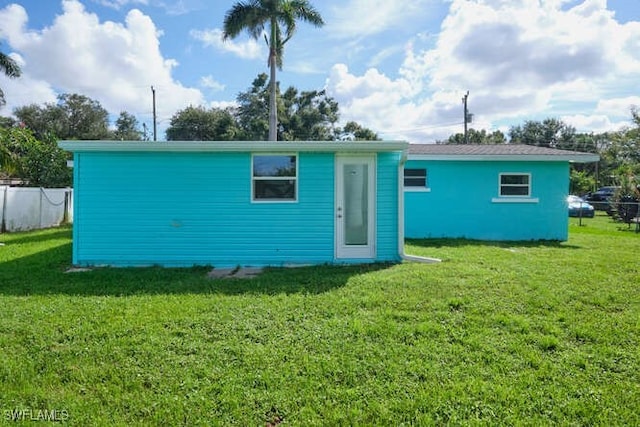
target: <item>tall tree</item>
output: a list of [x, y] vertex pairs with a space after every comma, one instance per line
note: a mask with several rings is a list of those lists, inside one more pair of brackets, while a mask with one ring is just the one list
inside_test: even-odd
[[47, 139], [48, 135], [54, 135], [61, 139], [93, 140], [98, 139], [109, 139], [112, 135], [108, 128], [109, 120], [109, 115], [99, 102], [83, 95], [75, 94], [60, 94], [56, 104], [48, 103], [42, 107], [35, 104], [21, 107], [14, 110], [14, 115], [27, 127], [33, 131], [36, 137], [41, 140]]
[[270, 70], [269, 126], [269, 140], [273, 141], [277, 140], [277, 130], [278, 126], [276, 92], [276, 68], [282, 69], [283, 46], [291, 39], [296, 29], [296, 20], [305, 21], [317, 27], [324, 25], [324, 21], [318, 11], [306, 0], [248, 0], [235, 3], [225, 16], [223, 26], [223, 39], [235, 38], [242, 32], [246, 30], [253, 38], [258, 39], [268, 28], [268, 37], [265, 33], [265, 40], [269, 49], [268, 63]]
[[363, 127], [355, 122], [351, 121], [346, 123], [343, 129], [336, 129], [338, 139], [343, 140], [354, 140], [358, 141], [365, 140], [371, 141], [380, 140], [377, 134], [373, 131], [367, 128]]
[[[372, 130], [365, 128], [354, 122], [347, 123], [343, 129], [336, 126], [339, 119], [339, 105], [335, 99], [327, 95], [324, 90], [300, 91], [294, 87], [288, 87], [278, 99], [278, 114], [281, 119], [278, 128], [278, 139], [287, 141], [302, 140], [314, 141], [343, 139], [370, 140], [378, 140], [377, 135]], [[261, 73], [254, 80], [252, 85], [247, 91], [239, 93], [236, 99], [238, 104], [236, 115], [238, 125], [242, 130], [242, 138], [248, 140], [262, 140], [267, 136], [268, 125], [263, 113], [268, 107], [269, 91], [267, 74]]]
[[548, 118], [541, 121], [526, 121], [521, 127], [520, 125], [511, 127], [509, 131], [511, 143], [515, 143], [555, 148], [570, 148], [575, 146], [575, 137], [576, 133], [575, 128], [555, 118]]
[[135, 116], [125, 111], [122, 111], [119, 116], [115, 123], [116, 125], [116, 129], [114, 132], [114, 139], [118, 140], [137, 141], [142, 140], [142, 133], [139, 129], [138, 121]]
[[239, 130], [235, 119], [229, 110], [219, 109], [213, 108], [208, 110], [202, 107], [194, 107], [190, 106], [180, 111], [173, 115], [166, 133], [167, 140], [180, 141], [192, 141], [237, 140], [239, 135]]
[[20, 127], [13, 127], [9, 128], [0, 128], [0, 153], [9, 154], [9, 161], [2, 166], [1, 174], [22, 179], [30, 186], [55, 187], [65, 187], [71, 185], [71, 170], [66, 166], [67, 155], [57, 144], [55, 138], [49, 137], [43, 140], [36, 139], [31, 130]]
[[[503, 133], [499, 129], [490, 133], [483, 129], [479, 131], [472, 128], [468, 129], [467, 138], [468, 144], [502, 144], [506, 143], [506, 139]], [[451, 135], [445, 143], [450, 144], [465, 144], [464, 134], [458, 132], [457, 134]]]
[[[0, 53], [0, 71], [10, 78], [18, 78], [21, 74], [21, 70], [19, 66], [15, 60], [9, 56], [1, 52]], [[0, 87], [0, 108], [6, 104], [5, 94]]]

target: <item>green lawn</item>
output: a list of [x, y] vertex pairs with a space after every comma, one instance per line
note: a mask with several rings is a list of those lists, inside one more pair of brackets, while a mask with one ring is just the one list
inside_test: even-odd
[[65, 274], [71, 258], [70, 228], [0, 236], [0, 338], [0, 424], [13, 417], [36, 418], [52, 414], [72, 425], [426, 425], [434, 424], [511, 425], [640, 425], [640, 235], [603, 217], [570, 222], [570, 241], [563, 243], [492, 243], [457, 240], [410, 241], [406, 252], [442, 258], [443, 263], [273, 269], [252, 280], [208, 280], [207, 269], [100, 269], [85, 273]]

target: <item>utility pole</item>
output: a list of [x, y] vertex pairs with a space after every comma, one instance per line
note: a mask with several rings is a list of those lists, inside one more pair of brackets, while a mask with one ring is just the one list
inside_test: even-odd
[[156, 117], [156, 95], [155, 90], [153, 86], [151, 86], [152, 95], [153, 101], [153, 141], [157, 141], [157, 127], [156, 122], [157, 124]]
[[467, 131], [468, 131], [467, 127], [468, 121], [468, 112], [467, 103], [469, 92], [468, 90], [462, 99], [462, 100], [464, 108], [463, 110], [464, 116], [464, 143], [468, 145], [468, 135]]

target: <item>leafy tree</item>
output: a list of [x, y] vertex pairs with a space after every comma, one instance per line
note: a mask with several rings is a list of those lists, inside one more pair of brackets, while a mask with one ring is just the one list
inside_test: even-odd
[[170, 125], [166, 132], [167, 140], [182, 141], [223, 140], [234, 140], [238, 139], [239, 131], [236, 120], [229, 110], [214, 108], [208, 110], [202, 107], [194, 107], [190, 106], [174, 114], [170, 121]]
[[[328, 96], [325, 91], [299, 91], [293, 87], [289, 87], [282, 96], [278, 96], [278, 114], [281, 119], [278, 128], [278, 139], [291, 141], [296, 140], [308, 140], [363, 139], [374, 140], [378, 139], [377, 135], [372, 131], [354, 122], [347, 123], [344, 129], [340, 129], [336, 124], [339, 118], [339, 105], [333, 98]], [[237, 96], [238, 107], [235, 113], [239, 126], [242, 131], [241, 138], [247, 140], [263, 140], [267, 137], [268, 125], [263, 113], [268, 108], [269, 90], [267, 74], [262, 73], [255, 78], [251, 87]]]
[[0, 116], [0, 128], [9, 128], [14, 126], [18, 124], [14, 118]]
[[33, 104], [15, 109], [13, 114], [32, 131], [38, 139], [47, 139], [51, 134], [61, 139], [93, 140], [98, 139], [109, 139], [111, 134], [108, 128], [108, 113], [99, 102], [82, 95], [74, 94], [60, 94], [57, 104], [47, 103], [43, 107]]
[[317, 27], [324, 25], [324, 21], [318, 11], [306, 0], [249, 0], [235, 3], [225, 16], [223, 26], [223, 39], [235, 38], [242, 32], [246, 30], [253, 38], [258, 39], [268, 26], [268, 36], [264, 35], [269, 51], [268, 64], [270, 68], [269, 126], [269, 140], [277, 140], [278, 119], [277, 115], [278, 109], [276, 98], [277, 94], [276, 81], [276, 67], [282, 69], [283, 46], [289, 41], [295, 32], [297, 20], [305, 21]]
[[[506, 143], [506, 137], [501, 131], [497, 130], [489, 134], [485, 129], [478, 131], [472, 128], [467, 130], [468, 144], [502, 144]], [[446, 143], [449, 144], [465, 144], [464, 134], [458, 132], [457, 134], [450, 136]]]
[[585, 171], [581, 171], [577, 170], [572, 167], [570, 173], [570, 194], [585, 194], [591, 191], [596, 185], [595, 179], [592, 175]]
[[367, 128], [363, 127], [355, 122], [351, 121], [346, 123], [343, 129], [337, 129], [338, 139], [343, 140], [350, 140], [348, 141], [357, 140], [367, 140], [371, 141], [380, 140], [377, 134], [373, 131]]
[[139, 125], [136, 117], [126, 111], [122, 111], [116, 121], [116, 129], [114, 132], [114, 139], [119, 140], [134, 141], [138, 141], [142, 139], [142, 133], [139, 129]]
[[21, 178], [29, 185], [47, 187], [64, 187], [71, 185], [71, 170], [66, 166], [67, 154], [59, 148], [55, 139], [50, 137], [41, 141], [35, 138], [31, 130], [19, 127], [0, 128], [0, 153], [8, 154], [9, 161], [3, 163], [2, 167], [4, 175]]
[[267, 83], [268, 77], [265, 73], [261, 73], [253, 80], [252, 85], [246, 92], [242, 92], [238, 94], [236, 99], [239, 105], [237, 112], [238, 125], [243, 129], [243, 139], [250, 140], [266, 140], [268, 137], [269, 127], [269, 123], [265, 114], [269, 107], [269, 91]]
[[619, 219], [626, 223], [630, 223], [632, 218], [637, 217], [639, 213], [640, 197], [640, 181], [633, 172], [628, 171], [620, 173], [618, 182], [619, 187], [614, 194], [613, 199], [613, 205], [615, 208]]
[[515, 143], [545, 147], [558, 148], [570, 148], [575, 146], [575, 128], [555, 118], [547, 118], [541, 122], [539, 121], [526, 121], [521, 127], [520, 125], [511, 127], [509, 134], [511, 143]]
[[306, 91], [298, 92], [294, 87], [289, 87], [282, 97], [284, 110], [280, 128], [281, 128], [281, 140], [307, 140], [309, 141], [328, 140], [334, 139], [333, 130], [338, 119], [338, 105], [336, 101], [326, 95], [325, 90], [317, 91]]
[[58, 97], [60, 107], [64, 113], [64, 117], [67, 128], [64, 135], [57, 135], [63, 139], [72, 139], [72, 138], [84, 140], [93, 139], [106, 139], [109, 137], [108, 120], [109, 113], [101, 106], [99, 102], [82, 95], [74, 94], [63, 94]]
[[[19, 66], [15, 60], [2, 52], [0, 52], [0, 71], [10, 78], [18, 78], [21, 74], [21, 70]], [[0, 108], [6, 104], [5, 94], [0, 87]]]

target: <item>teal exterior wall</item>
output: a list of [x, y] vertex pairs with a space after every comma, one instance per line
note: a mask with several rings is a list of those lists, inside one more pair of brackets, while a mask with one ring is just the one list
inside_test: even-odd
[[399, 261], [398, 249], [397, 170], [400, 153], [379, 153], [377, 164], [377, 254], [375, 259], [337, 260], [334, 251], [335, 203], [334, 184], [335, 153], [298, 153], [298, 201], [286, 203], [251, 203], [251, 152], [76, 152], [74, 156], [75, 194], [73, 263], [77, 265], [105, 265], [128, 266], [154, 265], [173, 266], [209, 265], [217, 266], [311, 264], [345, 262]]
[[[563, 241], [568, 239], [568, 217], [566, 200], [569, 186], [569, 162], [483, 161], [452, 161], [408, 160], [404, 168], [427, 168], [427, 187], [429, 191], [417, 192], [405, 190], [405, 238], [460, 238], [501, 241], [532, 240], [548, 240]], [[534, 203], [498, 203], [492, 200], [499, 197], [499, 173], [531, 173], [531, 198], [539, 200]]]
[[376, 209], [377, 240], [376, 245], [378, 260], [400, 261], [398, 239], [399, 239], [398, 232], [399, 211], [398, 200], [398, 169], [400, 161], [400, 153], [379, 153], [377, 157], [377, 165], [376, 184], [377, 188]]

